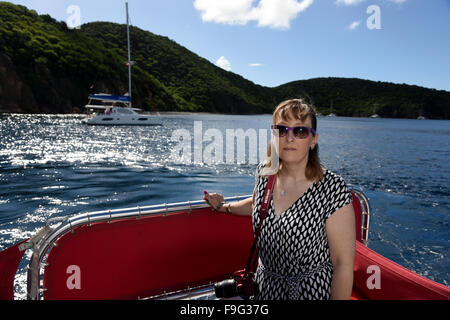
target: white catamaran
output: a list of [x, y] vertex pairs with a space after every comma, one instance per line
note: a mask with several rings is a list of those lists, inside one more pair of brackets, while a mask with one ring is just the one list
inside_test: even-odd
[[[141, 109], [132, 107], [131, 69], [133, 62], [131, 61], [130, 38], [129, 18], [128, 9], [128, 3], [126, 3], [127, 36], [128, 55], [128, 59], [127, 63], [128, 67], [128, 92], [124, 95], [114, 95], [101, 93], [89, 95], [89, 102], [85, 107], [87, 110], [87, 116], [86, 123], [90, 125], [160, 125], [158, 117], [154, 115], [150, 115], [140, 114]], [[97, 105], [93, 103], [97, 101]]]

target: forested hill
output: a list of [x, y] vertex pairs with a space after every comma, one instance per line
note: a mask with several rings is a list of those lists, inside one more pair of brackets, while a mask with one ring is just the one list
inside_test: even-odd
[[307, 97], [309, 96], [321, 113], [328, 114], [332, 112], [338, 115], [365, 117], [375, 113], [382, 117], [399, 118], [411, 118], [415, 119], [421, 116], [432, 119], [450, 119], [450, 92], [403, 84], [396, 84], [385, 82], [376, 82], [367, 80], [340, 78], [318, 78], [293, 82], [274, 88], [279, 97], [295, 95], [299, 91], [307, 92]]
[[[305, 97], [313, 101], [319, 111], [324, 114], [331, 112], [344, 116], [368, 116], [375, 112], [384, 117], [416, 118], [420, 115], [430, 118], [450, 119], [450, 92], [440, 91], [414, 86], [369, 81], [360, 79], [324, 78], [296, 81], [273, 88], [257, 85], [234, 73], [225, 71], [169, 39], [132, 26], [131, 34], [133, 69], [133, 100], [135, 105], [150, 111], [188, 111], [250, 114], [271, 112], [278, 103], [286, 98]], [[25, 7], [0, 1], [0, 112], [41, 113], [63, 113], [82, 112], [89, 93], [102, 93], [124, 94], [128, 89], [126, 59], [126, 25], [100, 22], [85, 24], [79, 29], [69, 30], [64, 22], [59, 22], [47, 15], [40, 15]]]

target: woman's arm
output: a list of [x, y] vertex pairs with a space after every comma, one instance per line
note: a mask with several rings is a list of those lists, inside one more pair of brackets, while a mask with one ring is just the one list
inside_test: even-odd
[[339, 300], [350, 299], [353, 285], [353, 274], [355, 251], [355, 243], [356, 239], [355, 230], [355, 218], [352, 204], [349, 204], [339, 209], [326, 220], [326, 230], [333, 267], [333, 275], [331, 291], [331, 300]]
[[[223, 213], [227, 212], [227, 206], [231, 214], [246, 216], [252, 216], [253, 202], [255, 191], [254, 189], [253, 196], [243, 200], [237, 202], [229, 203], [225, 203], [218, 211]], [[219, 204], [224, 202], [224, 197], [220, 194], [214, 193], [212, 194], [205, 194], [203, 199], [215, 209]]]
[[232, 214], [246, 216], [251, 216], [252, 214], [252, 197], [248, 198], [240, 201], [226, 204], [220, 209], [220, 212], [226, 212], [227, 206], [229, 206], [229, 210]]

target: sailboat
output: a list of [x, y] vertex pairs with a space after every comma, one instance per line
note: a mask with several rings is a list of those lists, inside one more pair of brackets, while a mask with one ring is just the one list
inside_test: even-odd
[[133, 63], [131, 60], [130, 37], [128, 3], [126, 3], [127, 36], [128, 58], [127, 64], [128, 68], [128, 92], [124, 95], [114, 95], [102, 93], [89, 95], [89, 102], [85, 107], [87, 110], [87, 116], [86, 123], [89, 125], [161, 125], [157, 117], [153, 115], [140, 114], [141, 109], [132, 107], [132, 74], [131, 70]]
[[337, 114], [333, 113], [333, 101], [332, 99], [330, 106], [330, 113], [326, 116], [329, 117], [336, 117], [336, 115]]
[[372, 116], [371, 114], [370, 118], [380, 118], [380, 117], [376, 112], [376, 103], [375, 106], [373, 107]]

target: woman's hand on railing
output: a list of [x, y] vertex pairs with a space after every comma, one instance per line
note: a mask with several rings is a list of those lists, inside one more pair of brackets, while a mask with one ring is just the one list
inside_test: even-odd
[[225, 208], [223, 206], [225, 203], [225, 201], [222, 195], [217, 193], [214, 193], [210, 194], [206, 191], [204, 191], [204, 195], [203, 200], [204, 200], [215, 210], [219, 212], [225, 212]]

